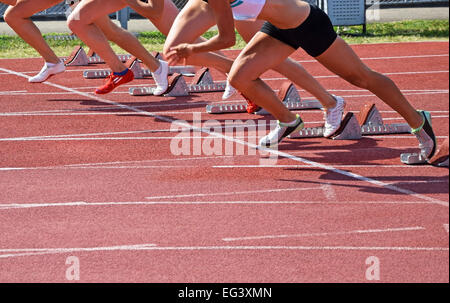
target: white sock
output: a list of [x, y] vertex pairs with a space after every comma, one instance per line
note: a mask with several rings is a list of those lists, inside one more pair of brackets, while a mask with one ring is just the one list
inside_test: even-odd
[[153, 73], [153, 74], [160, 75], [162, 71], [162, 65], [160, 62], [160, 65], [156, 71], [154, 72]]
[[60, 64], [60, 62], [56, 63], [54, 63], [46, 62], [46, 64], [45, 62], [46, 66], [50, 68], [55, 66], [59, 64]]

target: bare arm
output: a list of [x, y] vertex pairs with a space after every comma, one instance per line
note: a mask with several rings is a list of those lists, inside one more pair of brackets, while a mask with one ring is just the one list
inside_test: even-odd
[[218, 29], [218, 34], [210, 39], [202, 42], [191, 44], [181, 44], [171, 48], [168, 53], [167, 56], [169, 63], [174, 64], [185, 59], [191, 55], [196, 53], [211, 52], [227, 48], [233, 46], [236, 41], [236, 37], [234, 24], [234, 20], [229, 0], [209, 0], [208, 4], [213, 12]]

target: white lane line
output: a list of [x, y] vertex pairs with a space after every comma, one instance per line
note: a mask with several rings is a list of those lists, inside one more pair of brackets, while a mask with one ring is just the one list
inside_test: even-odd
[[[392, 56], [373, 57], [369, 57], [359, 58], [362, 60], [385, 60], [406, 59], [427, 58], [432, 58], [447, 57], [450, 55], [448, 54], [431, 54], [427, 55], [414, 55]], [[82, 72], [93, 68], [91, 67], [83, 69], [69, 69], [65, 72]], [[318, 63], [317, 60], [300, 60], [296, 62], [303, 63]], [[32, 74], [37, 73], [40, 71], [25, 71], [24, 74]], [[11, 73], [5, 72], [4, 73], [0, 73], [0, 75], [8, 75]], [[419, 43], [423, 43], [422, 40], [421, 42], [417, 42]], [[106, 67], [102, 69], [107, 69]], [[434, 41], [430, 41], [428, 42], [432, 42]], [[439, 42], [441, 41], [437, 41], [435, 42]], [[447, 41], [443, 41], [441, 42], [445, 42]]]
[[6, 258], [24, 256], [28, 256], [46, 254], [62, 254], [66, 253], [83, 252], [111, 251], [132, 251], [141, 250], [156, 246], [156, 244], [140, 244], [138, 245], [127, 245], [119, 246], [101, 247], [79, 248], [35, 248], [13, 249], [0, 249], [0, 258]]
[[[130, 140], [173, 140], [175, 137], [159, 137], [155, 136], [151, 137], [129, 137], [125, 136], [121, 137], [83, 137], [82, 135], [78, 138], [71, 135], [63, 136], [56, 135], [54, 136], [32, 137], [2, 138], [0, 138], [0, 142], [14, 142], [37, 141], [105, 141], [109, 140], [113, 141]], [[391, 139], [411, 139], [416, 140], [415, 137], [408, 134], [404, 134], [402, 135], [377, 135], [363, 136], [368, 138]], [[249, 135], [243, 134], [238, 136], [234, 136], [235, 139], [246, 139], [244, 138], [253, 139], [259, 139], [259, 136]], [[198, 136], [189, 136], [183, 137], [179, 136], [175, 139], [205, 139], [208, 137]], [[436, 136], [437, 139], [446, 139], [448, 136]], [[319, 152], [326, 153], [331, 151], [321, 151]], [[321, 138], [308, 138], [311, 139], [323, 139]], [[333, 150], [338, 151], [342, 152], [344, 150]], [[297, 139], [291, 139], [295, 141]], [[295, 152], [291, 154], [296, 154]]]
[[294, 188], [276, 189], [258, 190], [252, 191], [248, 191], [217, 193], [204, 193], [180, 195], [163, 196], [147, 197], [144, 199], [153, 200], [167, 199], [190, 198], [194, 198], [214, 196], [225, 196], [234, 195], [249, 194], [272, 193], [279, 193], [295, 191], [321, 190], [321, 187], [311, 187], [309, 188]]
[[[449, 73], [449, 70], [434, 70], [432, 71], [425, 71], [405, 72], [398, 72], [382, 73], [382, 74], [387, 76], [408, 75], [416, 75], [437, 74], [442, 74]], [[324, 75], [322, 76], [314, 76], [314, 78], [319, 79], [337, 78], [341, 79], [342, 78], [336, 75]], [[265, 78], [262, 80], [267, 81], [275, 81], [284, 80], [287, 78], [279, 77], [275, 77], [271, 78]]]
[[421, 230], [425, 230], [425, 227], [415, 227], [393, 228], [378, 229], [358, 230], [338, 232], [309, 233], [297, 234], [273, 235], [257, 236], [235, 237], [224, 238], [221, 240], [228, 242], [235, 241], [258, 240], [269, 239], [292, 238], [307, 237], [330, 236], [340, 235], [355, 234], [383, 233], [390, 232], [415, 231]]
[[[72, 165], [48, 167], [0, 167], [0, 172], [23, 171], [48, 170], [98, 170], [135, 169], [169, 169], [192, 168], [199, 168], [199, 165], [124, 165], [112, 165], [108, 166], [103, 164], [97, 166], [90, 164], [85, 165]], [[202, 166], [203, 168], [224, 169], [251, 168], [261, 168], [265, 169], [272, 168], [288, 168], [292, 169], [297, 168], [310, 168], [310, 165], [218, 165], [216, 166]], [[336, 168], [394, 168], [417, 169], [427, 169], [425, 168], [436, 170], [436, 168], [430, 165], [424, 166], [392, 165], [380, 165], [374, 164], [372, 165], [335, 165]], [[401, 184], [436, 183], [449, 183], [446, 181], [413, 181], [409, 182], [398, 182], [386, 183], [390, 185]]]
[[448, 232], [446, 233], [449, 233], [449, 224], [445, 224], [443, 225], [444, 229]]
[[258, 206], [265, 205], [325, 205], [328, 207], [331, 205], [337, 206], [348, 205], [361, 205], [365, 206], [372, 205], [430, 205], [430, 203], [426, 201], [390, 201], [385, 200], [381, 201], [300, 201], [142, 201], [120, 202], [68, 202], [46, 203], [18, 203], [0, 204], [0, 210], [21, 209], [47, 208], [54, 207], [109, 207], [132, 206], [151, 206], [155, 205], [178, 206], [184, 206], [189, 205], [193, 206], [214, 205], [254, 205]]
[[[364, 61], [375, 60], [388, 60], [403, 59], [407, 59], [426, 58], [430, 58], [447, 57], [450, 55], [448, 54], [437, 54], [433, 55], [421, 55], [401, 56], [395, 56], [377, 57], [373, 57], [359, 58]], [[299, 60], [301, 61], [296, 61], [299, 63], [318, 63], [317, 60]]]
[[[419, 169], [417, 168], [423, 169], [427, 168], [435, 170], [437, 168], [430, 165], [422, 166], [398, 165], [388, 165], [376, 164], [358, 165], [354, 165], [350, 164], [348, 165], [334, 165], [334, 167], [339, 168], [398, 168], [415, 169]], [[260, 168], [264, 169], [271, 168], [305, 168], [312, 167], [309, 165], [283, 165], [278, 165], [215, 165], [211, 168], [224, 169], [252, 168]]]
[[[217, 251], [243, 250], [264, 251], [282, 250], [299, 251], [378, 251], [391, 251], [404, 252], [408, 251], [423, 252], [443, 252], [448, 253], [449, 249], [448, 247], [426, 247], [404, 246], [325, 246], [169, 246], [165, 247], [161, 246], [152, 246], [144, 244], [140, 245], [134, 245], [127, 249], [124, 247], [116, 250], [121, 251], [128, 251], [132, 252], [141, 251]], [[0, 258], [9, 258], [31, 256], [68, 253], [64, 251], [60, 252], [56, 250], [50, 251], [35, 252], [21, 253], [12, 253], [0, 255]]]
[[[94, 96], [89, 94], [74, 90], [70, 88], [47, 81], [43, 84], [50, 86], [69, 92], [75, 93], [81, 96], [93, 99], [103, 103], [116, 106], [120, 108], [127, 109], [169, 123], [175, 124], [180, 127], [192, 130], [206, 133], [217, 138], [219, 138], [256, 149], [260, 149], [273, 155], [290, 159], [297, 162], [301, 162], [312, 166], [321, 169], [374, 185], [383, 188], [410, 196], [449, 208], [449, 203], [420, 194], [413, 191], [394, 186], [369, 178], [350, 172], [337, 169], [331, 166], [322, 164], [288, 154], [288, 153], [270, 149], [263, 149], [254, 144], [219, 134], [216, 133], [198, 126], [170, 118], [157, 115], [155, 113], [143, 111], [139, 109], [102, 98], [98, 96]], [[0, 71], [6, 72], [26, 79], [31, 78], [24, 74], [0, 67]]]

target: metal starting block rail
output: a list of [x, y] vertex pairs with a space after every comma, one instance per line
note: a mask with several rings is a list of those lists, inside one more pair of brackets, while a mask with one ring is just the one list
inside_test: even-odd
[[[152, 72], [148, 69], [143, 69], [140, 63], [140, 60], [132, 56], [125, 63], [126, 67], [133, 71], [135, 79], [144, 79], [142, 78], [152, 77]], [[185, 76], [194, 76], [196, 70], [194, 66], [169, 66], [169, 75], [177, 74], [181, 74]], [[84, 78], [89, 79], [100, 79], [108, 77], [112, 72], [109, 70], [88, 70], [83, 73]]]
[[[407, 124], [384, 124], [381, 116], [374, 103], [367, 103], [357, 117], [352, 113], [347, 113], [342, 122], [340, 127], [336, 132], [332, 139], [337, 140], [357, 140], [362, 138], [362, 136], [379, 135], [400, 134], [411, 133], [411, 127]], [[314, 138], [323, 137], [324, 131], [323, 127], [316, 127], [312, 128], [306, 128], [289, 136], [291, 138]]]
[[[184, 77], [177, 77], [170, 81], [169, 82], [169, 90], [173, 93], [168, 93], [164, 95], [171, 96], [187, 96], [191, 93], [219, 92], [224, 91], [226, 86], [226, 82], [220, 83], [215, 83], [210, 73], [208, 68], [203, 68], [197, 72], [190, 85], [187, 84]], [[129, 90], [131, 96], [142, 96], [153, 95], [154, 87], [134, 87]]]
[[[64, 63], [67, 66], [87, 66], [91, 64], [101, 64], [105, 63], [103, 59], [102, 59], [97, 55], [91, 51], [87, 54], [81, 46], [76, 46], [75, 48], [69, 57], [65, 58]], [[131, 58], [131, 55], [118, 55], [119, 60], [123, 62], [125, 62]]]
[[[279, 91], [278, 96], [283, 102], [289, 110], [294, 110], [319, 109], [323, 108], [320, 102], [316, 100], [302, 100], [294, 84], [286, 80], [282, 85]], [[247, 113], [247, 102], [243, 102], [241, 103], [236, 103], [232, 104], [228, 103], [219, 103], [215, 104], [207, 105], [206, 112], [212, 114], [219, 114], [242, 113]], [[269, 114], [266, 110], [262, 109], [254, 113], [260, 115], [265, 115]]]

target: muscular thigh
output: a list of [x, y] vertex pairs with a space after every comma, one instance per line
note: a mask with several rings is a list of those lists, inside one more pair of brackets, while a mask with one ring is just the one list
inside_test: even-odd
[[[41, 11], [49, 8], [61, 2], [60, 0], [17, 0], [14, 6], [10, 6], [7, 11], [7, 13], [14, 13], [15, 16], [19, 16], [23, 18], [27, 18]], [[8, 2], [15, 2], [10, 0], [5, 0]]]
[[151, 13], [151, 10], [147, 10], [143, 9], [136, 12], [140, 14], [140, 15], [150, 20], [153, 24], [160, 32], [166, 36], [168, 35], [173, 23], [179, 12], [178, 8], [175, 5], [171, 0], [164, 0], [164, 9], [162, 14], [158, 16]]
[[259, 77], [264, 72], [277, 66], [289, 57], [295, 50], [291, 47], [283, 43], [276, 39], [271, 37], [264, 33], [258, 32], [246, 47], [242, 51], [233, 64], [230, 74], [234, 76], [241, 75], [255, 79]]
[[167, 38], [165, 45], [165, 50], [166, 50], [173, 46], [183, 43], [192, 43], [216, 23], [214, 15], [212, 11], [206, 3], [201, 0], [190, 0], [177, 16]]
[[106, 0], [108, 1], [100, 0], [82, 0], [73, 11], [72, 16], [76, 16], [85, 23], [94, 23], [98, 19], [115, 12], [124, 8], [127, 6], [122, 0]]
[[237, 30], [241, 36], [244, 40], [244, 41], [248, 43], [259, 31], [264, 23], [264, 21], [262, 20], [258, 20], [254, 21], [235, 21], [235, 25]]

